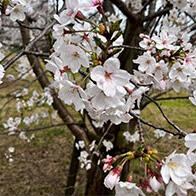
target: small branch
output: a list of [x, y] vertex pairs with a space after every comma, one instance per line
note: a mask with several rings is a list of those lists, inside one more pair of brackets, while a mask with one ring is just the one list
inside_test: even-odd
[[118, 45], [116, 46], [112, 46], [107, 49], [121, 48], [135, 49], [137, 50], [146, 51], [145, 49], [138, 47], [126, 45]]
[[196, 19], [188, 13], [186, 11], [185, 14], [195, 23], [196, 23]]
[[[61, 123], [48, 126], [38, 127], [29, 129], [15, 130], [12, 132], [16, 133], [27, 132], [31, 132], [43, 130], [57, 127], [68, 125], [80, 125], [83, 123], [79, 123], [75, 122], [77, 123]], [[10, 132], [11, 131], [0, 130], [0, 134], [9, 134]]]
[[154, 100], [150, 97], [148, 95], [144, 94], [144, 98], [145, 97], [155, 104], [160, 111], [161, 113], [168, 123], [169, 124], [175, 129], [182, 135], [186, 135], [181, 129], [170, 120], [169, 119], [165, 113], [164, 112], [160, 105]]
[[[109, 125], [106, 130], [105, 132], [104, 130], [104, 133], [100, 140], [99, 141], [99, 142], [95, 150], [93, 151], [97, 153], [101, 146], [102, 142], [106, 136], [109, 132], [112, 126], [112, 125], [111, 121]], [[94, 159], [93, 158], [94, 153], [93, 155], [92, 153], [90, 160]]]
[[[44, 28], [38, 27], [33, 27], [25, 25], [21, 23], [19, 24], [25, 28], [33, 30], [40, 30], [40, 31], [44, 30]], [[19, 30], [20, 26], [10, 25], [4, 25], [4, 24], [0, 27], [13, 28], [18, 28]]]
[[3, 66], [5, 70], [7, 69], [21, 57], [24, 55], [24, 50], [21, 50], [20, 52], [11, 59], [4, 64]]
[[162, 16], [159, 16], [159, 17], [156, 22], [153, 28], [150, 33], [150, 38], [151, 38], [155, 30], [158, 25], [160, 20], [161, 20]]
[[16, 50], [14, 51], [13, 51], [6, 55], [0, 62], [1, 65], [7, 58], [8, 58], [14, 54], [17, 50]]
[[28, 53], [30, 49], [34, 46], [34, 44], [42, 38], [47, 32], [55, 23], [55, 21], [54, 21], [46, 27], [43, 31], [44, 32], [40, 33], [37, 37], [27, 44], [27, 46], [23, 49], [16, 55], [10, 60], [5, 64], [3, 66], [5, 70], [7, 69], [16, 61], [22, 56], [26, 53]]
[[26, 51], [23, 53], [27, 54], [32, 55], [39, 57], [40, 56], [45, 57], [49, 57], [50, 55], [50, 53], [44, 53], [32, 51]]
[[140, 122], [146, 125], [155, 129], [158, 129], [170, 134], [174, 135], [175, 136], [185, 137], [186, 135], [187, 134], [182, 132], [180, 133], [175, 133], [170, 130], [160, 127], [157, 126], [150, 123], [146, 121], [134, 114], [135, 113], [130, 112], [131, 115], [137, 119], [141, 121]]
[[[157, 100], [157, 98], [168, 93], [170, 91], [168, 90], [166, 91], [164, 91], [152, 97], [153, 100]], [[146, 100], [145, 102], [141, 104], [141, 110], [143, 110], [147, 105], [151, 103], [151, 101], [150, 100]]]
[[151, 20], [159, 16], [165, 15], [165, 14], [169, 13], [169, 11], [173, 8], [170, 7], [168, 7], [164, 9], [154, 13], [154, 14], [147, 16], [141, 21], [145, 22]]
[[154, 100], [159, 101], [171, 100], [184, 99], [189, 99], [189, 96], [180, 96], [176, 97], [168, 97], [158, 98]]
[[59, 6], [59, 0], [56, 0], [56, 14], [58, 14]]
[[140, 140], [142, 143], [143, 145], [145, 143], [144, 139], [143, 130], [140, 119], [138, 119], [138, 126], [140, 138]]

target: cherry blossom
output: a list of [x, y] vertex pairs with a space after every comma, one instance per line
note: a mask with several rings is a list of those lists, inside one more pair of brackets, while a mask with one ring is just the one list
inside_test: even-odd
[[65, 45], [63, 49], [62, 47], [62, 51], [60, 55], [60, 56], [65, 66], [69, 66], [67, 67], [70, 68], [73, 73], [77, 73], [79, 70], [81, 66], [81, 65], [85, 67], [89, 67], [89, 60], [85, 52], [80, 48], [76, 46], [72, 45]]
[[187, 80], [189, 75], [190, 75], [190, 73], [187, 67], [184, 66], [178, 62], [176, 62], [172, 67], [170, 72], [169, 73], [169, 77], [173, 80], [180, 80], [178, 81], [182, 82]]
[[20, 5], [16, 5], [11, 11], [10, 18], [12, 21], [20, 20], [18, 21], [24, 21], [25, 17], [25, 12], [24, 14], [25, 7], [19, 4]]
[[194, 187], [191, 183], [187, 182], [185, 182], [182, 184], [180, 186], [171, 181], [170, 182], [167, 187], [166, 190], [165, 195], [168, 196], [172, 196], [176, 194], [178, 196], [186, 196], [188, 194], [187, 191], [194, 188]]
[[139, 187], [137, 187], [135, 183], [126, 182], [122, 182], [120, 181], [115, 187], [116, 196], [123, 196], [121, 195], [126, 196], [145, 196], [145, 195]]
[[71, 23], [74, 23], [75, 17], [77, 13], [79, 8], [79, 4], [78, 0], [67, 0], [66, 3], [66, 10], [62, 11], [59, 16], [55, 14], [54, 17], [61, 25], [65, 26]]
[[187, 152], [191, 152], [195, 150], [196, 148], [196, 133], [191, 133], [185, 136], [185, 146], [189, 148], [189, 151]]
[[110, 96], [112, 97], [116, 95], [116, 93], [117, 89], [123, 91], [121, 92], [126, 92], [123, 90], [123, 86], [124, 86], [128, 83], [130, 78], [130, 74], [127, 71], [123, 70], [120, 69], [120, 63], [118, 59], [116, 58], [110, 58], [102, 65], [104, 66], [96, 66], [91, 72], [91, 79], [97, 82], [97, 86], [104, 92], [106, 96]]
[[154, 175], [153, 178], [152, 176], [149, 180], [149, 183], [151, 187], [154, 192], [158, 192], [161, 188], [162, 190], [164, 186], [162, 182], [161, 184]]
[[156, 48], [160, 50], [165, 49], [173, 50], [177, 50], [179, 47], [173, 45], [173, 43], [177, 41], [177, 37], [176, 36], [165, 31], [161, 32], [159, 36], [154, 36], [153, 35], [152, 40], [154, 40], [156, 44]]
[[113, 147], [113, 145], [110, 141], [104, 140], [103, 143], [104, 147], [105, 145], [106, 151], [106, 152], [110, 151]]
[[88, 0], [88, 5], [94, 7], [101, 6], [104, 0]]
[[149, 52], [145, 52], [143, 55], [138, 57], [137, 59], [133, 60], [133, 62], [139, 64], [139, 65], [138, 69], [142, 72], [144, 72], [153, 73], [151, 72], [155, 69], [156, 63], [156, 62], [155, 58], [151, 56]]
[[189, 97], [189, 99], [192, 103], [192, 104], [196, 105], [196, 89], [193, 93], [193, 97]]
[[103, 171], [105, 172], [111, 169], [112, 168], [112, 164], [115, 162], [115, 158], [110, 156], [106, 156], [108, 157], [103, 160], [104, 162]]
[[170, 179], [175, 183], [178, 185], [180, 185], [186, 181], [188, 177], [192, 176], [191, 169], [187, 156], [183, 154], [176, 154], [174, 151], [172, 154], [167, 157], [161, 169], [161, 173], [163, 180], [166, 184], [168, 184]]
[[63, 86], [59, 91], [58, 95], [66, 104], [71, 105], [73, 103], [75, 107], [76, 111], [77, 111], [81, 110], [85, 108], [85, 106], [82, 100], [83, 96], [85, 99], [85, 93], [81, 87], [77, 85], [76, 85], [71, 82], [67, 80], [66, 80], [62, 82]]

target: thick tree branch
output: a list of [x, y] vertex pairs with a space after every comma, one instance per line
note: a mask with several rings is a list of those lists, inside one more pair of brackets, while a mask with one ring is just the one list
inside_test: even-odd
[[120, 0], [109, 0], [115, 5], [116, 5], [123, 14], [128, 17], [129, 20], [135, 21], [136, 19], [132, 14], [130, 10], [128, 9], [125, 3]]

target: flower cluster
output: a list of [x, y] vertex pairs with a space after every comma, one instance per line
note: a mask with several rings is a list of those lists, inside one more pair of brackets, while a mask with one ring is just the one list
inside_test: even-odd
[[157, 32], [151, 37], [141, 34], [142, 41], [139, 43], [142, 48], [146, 50], [143, 54], [133, 61], [138, 65], [139, 72], [135, 71], [134, 81], [141, 84], [152, 84], [154, 89], [163, 90], [174, 89], [177, 93], [182, 88], [188, 91], [190, 87], [194, 82], [196, 78], [196, 51], [192, 45], [189, 41], [189, 37], [187, 33], [181, 33], [181, 29], [179, 27], [169, 26], [167, 17], [166, 21], [165, 19], [164, 27], [158, 35]]
[[[171, 196], [175, 194], [179, 195], [187, 195], [189, 190], [191, 189], [195, 191], [195, 185], [196, 177], [193, 168], [196, 163], [196, 154], [194, 151], [196, 148], [196, 133], [190, 133], [185, 138], [185, 146], [189, 148], [187, 154], [177, 153], [175, 151], [167, 157], [161, 162], [160, 162], [158, 158], [156, 149], [151, 148], [147, 146], [146, 148], [139, 148], [138, 150], [113, 157], [110, 156], [103, 160], [104, 164], [103, 169], [104, 171], [111, 170], [107, 176], [105, 177], [104, 184], [107, 188], [112, 189], [115, 187], [116, 195], [144, 195], [143, 190], [147, 192], [147, 193], [151, 193], [152, 191], [157, 192], [166, 188], [165, 193], [166, 196]], [[133, 161], [137, 159], [139, 161], [143, 161], [146, 163], [145, 170], [146, 171], [145, 178], [140, 179], [138, 183], [139, 187], [134, 183], [132, 183], [133, 177], [131, 176], [124, 182], [120, 181], [121, 172], [123, 167], [127, 160]], [[114, 169], [112, 169], [114, 165], [116, 165]], [[156, 166], [153, 168], [153, 164]]]
[[195, 133], [191, 133], [185, 136], [185, 146], [189, 149], [186, 155], [181, 153], [179, 154], [174, 151], [171, 155], [168, 156], [163, 163], [161, 170], [161, 174], [166, 185], [167, 184], [168, 184], [166, 190], [166, 195], [174, 195], [175, 193], [178, 195], [187, 195], [187, 191], [191, 189], [195, 191], [195, 183], [196, 177], [194, 172], [193, 174], [193, 168], [196, 163], [196, 154], [194, 151], [196, 148], [196, 135]]
[[[99, 12], [102, 1], [92, 1], [88, 6], [85, 4], [80, 4], [76, 6], [76, 1], [70, 1], [66, 10], [59, 15], [54, 16], [59, 23], [55, 25], [53, 35], [56, 40], [53, 46], [54, 47], [54, 51], [50, 57], [50, 60], [47, 60], [46, 68], [54, 74], [54, 82], [51, 86], [59, 88], [58, 96], [68, 105], [74, 105], [76, 111], [81, 111], [86, 110], [91, 118], [93, 119], [93, 122], [96, 127], [102, 127], [105, 122], [110, 121], [115, 124], [119, 124], [123, 122], [127, 123], [132, 118], [129, 112], [134, 110], [136, 101], [139, 105], [143, 93], [149, 90], [147, 87], [141, 87], [137, 88], [130, 82], [131, 76], [126, 70], [120, 69], [120, 61], [116, 58], [114, 51], [108, 49], [105, 54], [105, 55], [109, 56], [105, 58], [102, 51], [103, 47], [107, 44], [108, 34], [113, 37], [113, 41], [110, 46], [119, 38], [117, 28], [115, 27], [113, 22], [109, 25], [113, 26], [113, 30], [106, 28], [103, 24], [97, 25], [88, 20], [80, 11], [84, 12], [92, 7], [98, 8]], [[68, 27], [69, 23], [73, 24], [72, 28]], [[118, 23], [114, 24], [117, 26]]]

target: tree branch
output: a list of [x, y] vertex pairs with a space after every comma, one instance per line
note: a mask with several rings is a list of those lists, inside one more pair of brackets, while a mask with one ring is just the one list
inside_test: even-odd
[[175, 129], [179, 132], [179, 134], [183, 136], [184, 135], [185, 137], [186, 134], [176, 125], [170, 120], [164, 112], [160, 105], [158, 104], [160, 103], [158, 103], [150, 97], [148, 95], [144, 94], [144, 98], [145, 97], [155, 104], [161, 113], [168, 123], [169, 124]]
[[[49, 129], [62, 126], [69, 125], [80, 125], [83, 123], [76, 122], [74, 123], [63, 123], [55, 124], [47, 126], [37, 127], [29, 129], [24, 129], [18, 130], [18, 129], [13, 131], [14, 133], [29, 132], [39, 131], [42, 130]], [[4, 130], [0, 130], [0, 134], [8, 134], [11, 132], [6, 130], [8, 129]]]
[[186, 134], [182, 132], [176, 133], [175, 133], [170, 130], [160, 127], [156, 126], [157, 125], [151, 124], [151, 123], [146, 121], [134, 114], [135, 113], [130, 112], [131, 115], [135, 118], [139, 120], [140, 120], [140, 122], [146, 125], [155, 129], [158, 129], [170, 134], [174, 135], [175, 136], [185, 137], [186, 135]]
[[169, 11], [173, 8], [170, 7], [168, 7], [164, 9], [154, 13], [154, 14], [147, 16], [141, 21], [145, 22], [151, 20], [159, 16], [165, 15], [165, 14], [169, 13]]
[[128, 9], [125, 3], [120, 0], [109, 0], [115, 5], [116, 5], [123, 14], [128, 17], [129, 20], [135, 21], [136, 19], [132, 14], [130, 10]]

